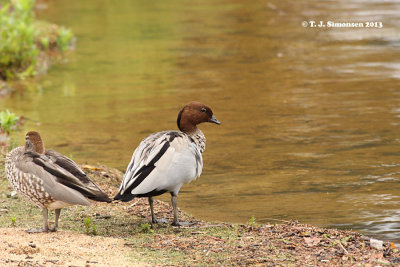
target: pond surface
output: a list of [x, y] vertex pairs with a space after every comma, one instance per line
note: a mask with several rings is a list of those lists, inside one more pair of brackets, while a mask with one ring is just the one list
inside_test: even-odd
[[[206, 124], [200, 126], [207, 138], [203, 175], [196, 181], [183, 187], [179, 200], [179, 207], [203, 219], [237, 222], [246, 222], [253, 216], [260, 222], [295, 219], [307, 223], [357, 230], [378, 238], [400, 242], [400, 32], [400, 1], [286, 1], [259, 1], [247, 2], [231, 0], [177, 1], [44, 1], [36, 13], [39, 18], [70, 27], [77, 36], [76, 50], [68, 55], [68, 62], [55, 66], [35, 85], [0, 100], [0, 105], [31, 119], [13, 137], [22, 143], [26, 131], [33, 129], [41, 132], [46, 144], [80, 162], [101, 163], [124, 170], [134, 149], [142, 139], [152, 132], [176, 128], [176, 116], [181, 107], [190, 100], [199, 100], [211, 106], [222, 126]], [[351, 22], [381, 21], [384, 28], [302, 28], [301, 23], [308, 20]]]

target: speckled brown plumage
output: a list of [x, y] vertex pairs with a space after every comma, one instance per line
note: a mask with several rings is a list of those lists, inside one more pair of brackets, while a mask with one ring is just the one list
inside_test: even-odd
[[91, 181], [75, 162], [61, 154], [52, 150], [44, 150], [44, 144], [38, 132], [28, 132], [26, 136], [26, 143], [24, 147], [19, 147], [14, 149], [7, 155], [5, 168], [7, 177], [12, 186], [24, 199], [29, 201], [43, 210], [43, 217], [44, 225], [42, 229], [36, 229], [31, 232], [39, 232], [48, 231], [48, 209], [55, 209], [56, 214], [56, 218], [54, 226], [50, 231], [56, 231], [58, 224], [58, 220], [60, 213], [60, 209], [72, 205], [91, 205], [87, 198], [98, 201], [111, 202], [107, 195], [95, 184]]
[[6, 174], [9, 181], [13, 188], [26, 200], [31, 202], [40, 208], [45, 208], [56, 201], [56, 200], [48, 194], [45, 190], [43, 186], [43, 180], [30, 173], [25, 173], [21, 171], [15, 166], [14, 162], [18, 161], [20, 156], [24, 154], [25, 148], [23, 147], [18, 147], [10, 152], [7, 156], [6, 163]]

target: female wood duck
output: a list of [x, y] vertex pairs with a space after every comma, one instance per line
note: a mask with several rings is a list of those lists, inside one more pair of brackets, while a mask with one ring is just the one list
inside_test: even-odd
[[[111, 202], [111, 200], [95, 183], [90, 180], [74, 161], [67, 157], [53, 150], [46, 150], [39, 132], [31, 131], [26, 134], [26, 142], [24, 147], [18, 147], [14, 149], [7, 155], [5, 168], [7, 177], [14, 189], [25, 199], [31, 202], [43, 210], [43, 229], [30, 229], [28, 232], [45, 232], [57, 230], [60, 213], [62, 208], [72, 205], [91, 205], [87, 198], [97, 201], [106, 202]], [[48, 209], [55, 209], [55, 220], [54, 227], [49, 230], [48, 221]]]

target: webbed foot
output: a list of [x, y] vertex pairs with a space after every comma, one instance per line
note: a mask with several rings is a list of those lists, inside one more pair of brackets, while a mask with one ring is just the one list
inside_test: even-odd
[[177, 221], [176, 223], [175, 221], [170, 225], [175, 226], [179, 226], [177, 227], [182, 226], [191, 226], [196, 224], [196, 222], [181, 222]]
[[28, 233], [42, 233], [50, 231], [48, 230], [50, 229], [40, 228], [38, 229], [29, 229], [25, 231]]
[[151, 223], [154, 224], [160, 224], [161, 223], [166, 224], [169, 222], [167, 220], [162, 218], [160, 219], [154, 219], [156, 218], [152, 219]]
[[52, 227], [54, 228], [51, 228], [47, 231], [52, 232], [56, 232], [57, 231], [57, 227]]

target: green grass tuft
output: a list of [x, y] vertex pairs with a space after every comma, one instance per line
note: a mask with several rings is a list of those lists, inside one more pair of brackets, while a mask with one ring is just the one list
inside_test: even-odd
[[0, 111], [0, 126], [2, 131], [9, 135], [13, 126], [16, 125], [19, 119], [20, 118], [13, 113], [12, 113], [8, 110], [4, 111]]
[[11, 226], [15, 227], [16, 225], [17, 218], [18, 217], [14, 216], [12, 217], [11, 218]]
[[97, 235], [97, 227], [94, 223], [92, 219], [89, 217], [87, 217], [83, 220], [86, 234], [91, 235], [89, 234], [93, 235]]

